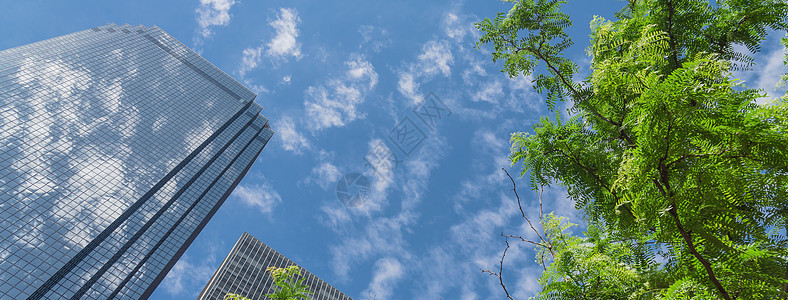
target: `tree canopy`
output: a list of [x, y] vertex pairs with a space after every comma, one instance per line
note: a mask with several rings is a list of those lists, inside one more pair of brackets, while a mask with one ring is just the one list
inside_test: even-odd
[[[585, 216], [589, 226], [584, 238], [567, 236], [559, 217], [544, 216], [545, 237], [552, 242], [537, 245], [554, 253], [541, 279], [543, 298], [628, 298], [759, 299], [788, 298], [788, 130], [788, 97], [777, 98], [765, 106], [755, 102], [766, 94], [734, 78], [731, 72], [753, 68], [753, 57], [770, 31], [785, 32], [788, 27], [788, 4], [783, 0], [629, 0], [612, 21], [596, 16], [591, 23], [592, 34], [587, 53], [591, 58], [591, 74], [580, 82], [575, 80], [579, 67], [562, 53], [574, 43], [565, 30], [572, 25], [569, 15], [560, 10], [565, 1], [547, 0], [514, 0], [512, 10], [475, 24], [482, 33], [476, 47], [492, 44], [492, 61], [503, 61], [503, 71], [511, 77], [533, 76], [535, 89], [546, 96], [547, 106], [553, 111], [559, 101], [571, 101], [572, 117], [565, 121], [557, 111], [554, 117], [542, 117], [531, 132], [512, 133], [511, 163], [522, 166], [521, 176], [529, 175], [532, 189], [558, 181]], [[599, 297], [588, 294], [595, 286]]]

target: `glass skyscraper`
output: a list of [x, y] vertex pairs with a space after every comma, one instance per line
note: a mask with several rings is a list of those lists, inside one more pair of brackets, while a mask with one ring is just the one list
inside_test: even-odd
[[[265, 294], [274, 292], [276, 287], [273, 283], [273, 278], [265, 270], [269, 267], [283, 268], [297, 264], [254, 237], [244, 232], [201, 293], [197, 299], [204, 300], [222, 299], [228, 293], [238, 294], [253, 300], [265, 299]], [[299, 267], [301, 271], [301, 276], [295, 279], [304, 279], [303, 284], [307, 285], [312, 293], [311, 300], [352, 300], [351, 298], [303, 268]]]
[[256, 95], [159, 28], [110, 24], [11, 49], [0, 51], [0, 299], [128, 299], [148, 297], [239, 182], [273, 134], [254, 99]]

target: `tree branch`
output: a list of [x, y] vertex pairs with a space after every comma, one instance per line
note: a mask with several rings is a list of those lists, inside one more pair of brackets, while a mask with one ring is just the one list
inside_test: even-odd
[[510, 247], [509, 243], [508, 242], [508, 237], [505, 241], [507, 246], [506, 247], [502, 255], [500, 263], [500, 268], [498, 273], [492, 272], [494, 271], [486, 270], [482, 269], [481, 272], [484, 273], [488, 273], [493, 276], [496, 276], [499, 280], [499, 282], [503, 289], [509, 299], [514, 300], [510, 294], [509, 293], [502, 279], [502, 273], [504, 261], [506, 253]]
[[[712, 156], [717, 156], [736, 150], [736, 149], [729, 148], [716, 153], [709, 153], [695, 154], [683, 155], [677, 159], [667, 164], [667, 167], [670, 168], [674, 164], [689, 158], [702, 158]], [[724, 158], [731, 159], [747, 157], [747, 155], [742, 154], [740, 155], [734, 155], [726, 157]]]
[[[531, 49], [519, 47], [512, 39], [502, 39], [508, 43], [514, 50], [513, 54], [517, 54], [522, 51], [528, 52], [543, 61], [561, 82], [573, 95], [577, 103], [581, 103], [587, 100], [582, 94], [581, 92], [574, 88], [574, 86], [569, 83], [570, 80], [565, 77], [550, 60], [545, 57], [541, 50], [541, 44], [546, 43], [543, 39], [540, 43], [539, 49]], [[587, 110], [591, 112], [595, 116], [612, 125], [620, 128], [622, 124], [614, 121], [603, 116], [595, 110], [589, 107]], [[620, 137], [624, 139], [628, 143], [630, 147], [634, 147], [635, 144], [631, 137], [624, 131], [620, 129]]]
[[[551, 245], [548, 240], [545, 239], [540, 233], [532, 224], [530, 220], [526, 215], [522, 207], [520, 198], [516, 190], [516, 183], [506, 169], [502, 167], [502, 169], [510, 179], [513, 185], [512, 191], [514, 191], [517, 200], [518, 206], [522, 216], [527, 222], [531, 228], [539, 237], [542, 242], [547, 245], [546, 247], [551, 253], [554, 258], [556, 253], [554, 253]], [[541, 211], [541, 193], [540, 195], [540, 213]], [[542, 218], [540, 214], [540, 219]], [[508, 246], [508, 239], [507, 244]]]
[[521, 236], [511, 235], [505, 235], [502, 233], [501, 232], [501, 236], [509, 238], [514, 238], [519, 239], [524, 242], [530, 243], [534, 245], [543, 247], [547, 248], [548, 246], [547, 244], [536, 242], [526, 239]]
[[667, 112], [668, 124], [666, 134], [664, 138], [665, 142], [665, 151], [658, 161], [658, 165], [659, 179], [654, 179], [655, 183], [662, 193], [669, 201], [671, 206], [669, 212], [672, 216], [679, 232], [689, 249], [691, 254], [702, 264], [710, 280], [715, 287], [724, 299], [730, 300], [731, 297], [716, 277], [710, 262], [703, 257], [697, 250], [690, 234], [685, 229], [678, 216], [677, 203], [675, 202], [674, 193], [671, 188], [669, 174], [669, 168], [664, 162], [668, 159], [671, 141], [670, 136], [673, 126], [672, 117], [667, 108], [663, 106]]
[[675, 202], [669, 211], [672, 216], [681, 235], [688, 247], [691, 253], [703, 266], [708, 275], [710, 280], [715, 287], [719, 292], [724, 299], [728, 300], [732, 299], [728, 293], [716, 277], [714, 272], [709, 261], [704, 258], [697, 250], [694, 244], [693, 240], [691, 236], [684, 228], [680, 221], [675, 204]]
[[[562, 154], [565, 157], [569, 158], [576, 165], [582, 168], [596, 179], [597, 183], [610, 193], [618, 204], [619, 198], [615, 192], [592, 170], [588, 167], [582, 164], [579, 160], [574, 154], [568, 145], [564, 140], [564, 145], [569, 152], [569, 155], [559, 149], [558, 152]], [[625, 205], [621, 205], [627, 213], [627, 214], [634, 219], [636, 219], [633, 213], [629, 207]]]
[[675, 10], [673, 4], [671, 0], [667, 0], [666, 4], [668, 7], [668, 23], [667, 32], [669, 40], [669, 46], [671, 50], [671, 55], [670, 57], [672, 66], [675, 69], [679, 68], [678, 61], [678, 56], [676, 44], [675, 39], [673, 33], [673, 21]]
[[[787, 300], [788, 298], [788, 260], [786, 260], [786, 270], [785, 275], [784, 277], [785, 281], [783, 289], [783, 298], [784, 296]], [[788, 223], [785, 227], [786, 233], [787, 236], [788, 234]]]

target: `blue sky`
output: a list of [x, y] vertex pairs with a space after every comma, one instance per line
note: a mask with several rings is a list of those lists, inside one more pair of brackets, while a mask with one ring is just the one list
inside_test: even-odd
[[[0, 22], [0, 50], [106, 24], [157, 25], [254, 91], [276, 133], [251, 170], [154, 293], [153, 299], [194, 299], [241, 234], [245, 230], [357, 300], [373, 295], [378, 299], [497, 299], [505, 297], [496, 279], [480, 272], [480, 268], [496, 268], [505, 244], [499, 233], [528, 235], [502, 167], [517, 175], [520, 168], [508, 166], [509, 137], [512, 132], [529, 131], [540, 116], [550, 114], [541, 96], [534, 92], [529, 78], [508, 79], [491, 60], [489, 48], [472, 49], [479, 34], [471, 24], [510, 7], [508, 3], [496, 1], [292, 1], [186, 0], [178, 1], [3, 1], [4, 15]], [[567, 52], [587, 75], [588, 59], [584, 53], [589, 33], [588, 24], [594, 14], [609, 18], [626, 2], [608, 0], [600, 1], [574, 1], [565, 7], [576, 25], [569, 30], [577, 44]], [[516, 298], [524, 299], [538, 291], [539, 268], [530, 244], [514, 244], [508, 253], [504, 277]], [[755, 71], [736, 75], [775, 96], [773, 88], [781, 71], [783, 51], [774, 35], [766, 43]], [[362, 206], [343, 205], [336, 193], [337, 182], [350, 173], [360, 173], [371, 182], [369, 193]], [[544, 189], [545, 208], [578, 222], [582, 219], [559, 186]], [[527, 177], [518, 181], [526, 212], [534, 219], [538, 216], [537, 194], [527, 190]], [[397, 140], [397, 132], [419, 128], [412, 144]], [[397, 161], [380, 160], [380, 152], [395, 156]], [[441, 113], [431, 119], [417, 112]]]

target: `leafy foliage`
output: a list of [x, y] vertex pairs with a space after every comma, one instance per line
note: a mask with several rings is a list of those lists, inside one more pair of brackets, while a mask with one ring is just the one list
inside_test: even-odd
[[238, 294], [231, 293], [227, 293], [229, 294], [225, 295], [224, 300], [250, 300], [250, 299]]
[[[296, 266], [291, 266], [284, 268], [270, 267], [265, 270], [270, 273], [274, 280], [274, 284], [280, 289], [273, 293], [266, 294], [266, 298], [276, 300], [289, 300], [310, 299], [309, 296], [313, 292], [308, 291], [309, 286], [303, 284], [304, 278], [298, 279], [296, 281], [295, 277], [300, 276], [300, 269]], [[223, 298], [226, 300], [251, 300], [241, 295], [230, 293]]]
[[[551, 213], [545, 216], [544, 229], [550, 242], [551, 250], [556, 253], [554, 260], [537, 280], [544, 288], [535, 299], [573, 299], [587, 297], [593, 299], [625, 299], [632, 295], [645, 293], [646, 286], [641, 284], [640, 276], [632, 266], [620, 262], [633, 254], [629, 248], [616, 243], [610, 243], [610, 239], [602, 232], [593, 227], [589, 228], [588, 237], [584, 238], [569, 235], [564, 231], [575, 224], [564, 223], [564, 218], [556, 217]], [[543, 259], [543, 248], [537, 256], [538, 260]]]
[[[492, 43], [494, 61], [503, 60], [503, 71], [511, 77], [534, 74], [541, 63], [546, 71], [533, 77], [536, 89], [547, 94], [547, 105], [552, 111], [557, 101], [572, 100], [574, 117], [563, 121], [557, 112], [554, 118], [543, 118], [533, 127], [534, 133], [512, 133], [512, 163], [522, 165], [522, 175], [530, 174], [532, 189], [558, 181], [588, 218], [589, 228], [585, 238], [560, 236], [563, 229], [545, 220], [545, 233], [567, 246], [568, 252], [559, 251], [541, 279], [544, 296], [571, 294], [597, 284], [611, 299], [667, 297], [745, 299], [788, 297], [788, 247], [785, 230], [788, 226], [788, 104], [784, 96], [767, 106], [756, 105], [755, 100], [766, 95], [733, 78], [731, 70], [751, 68], [753, 59], [733, 47], [740, 44], [757, 53], [768, 31], [788, 29], [788, 3], [782, 0], [734, 0], [710, 2], [698, 0], [630, 0], [614, 22], [596, 16], [591, 23], [592, 33], [587, 53], [592, 59], [590, 76], [580, 83], [573, 81], [578, 66], [560, 54], [573, 43], [563, 29], [572, 25], [569, 16], [559, 10], [564, 1], [521, 0], [507, 13], [475, 24], [483, 34], [476, 47]], [[601, 273], [623, 283], [620, 287], [594, 281]], [[657, 264], [649, 255], [658, 251], [666, 262]]]
[[300, 276], [300, 269], [296, 266], [288, 266], [290, 267], [283, 268], [269, 267], [266, 271], [270, 272], [272, 277], [274, 278], [274, 283], [279, 287], [279, 291], [265, 295], [268, 297], [275, 300], [288, 300], [309, 299], [308, 295], [313, 293], [308, 290], [308, 285], [303, 284], [304, 278], [299, 279], [295, 279], [296, 276]]

